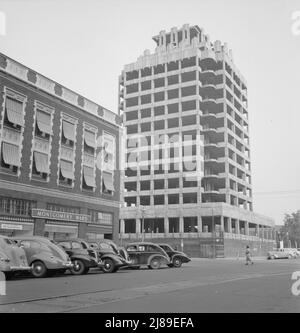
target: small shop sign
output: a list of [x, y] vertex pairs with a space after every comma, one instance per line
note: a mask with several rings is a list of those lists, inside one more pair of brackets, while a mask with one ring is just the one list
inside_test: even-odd
[[10, 224], [1, 224], [0, 227], [1, 225], [1, 229], [17, 230], [23, 230], [23, 226], [22, 225]]

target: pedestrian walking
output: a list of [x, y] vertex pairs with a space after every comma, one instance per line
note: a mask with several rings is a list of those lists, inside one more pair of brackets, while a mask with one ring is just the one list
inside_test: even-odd
[[246, 253], [245, 251], [246, 257], [246, 265], [250, 265], [249, 264], [253, 265], [253, 259], [252, 261], [251, 256], [250, 247], [248, 246], [246, 246]]

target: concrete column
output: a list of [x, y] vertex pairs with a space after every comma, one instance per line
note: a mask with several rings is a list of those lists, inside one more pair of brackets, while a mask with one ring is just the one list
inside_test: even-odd
[[120, 233], [123, 234], [125, 233], [125, 223], [124, 219], [121, 219], [120, 222]]
[[213, 214], [211, 221], [211, 232], [215, 232], [215, 217]]
[[236, 234], [240, 234], [240, 226], [239, 221], [237, 218], [235, 221], [235, 232]]
[[265, 237], [265, 230], [264, 226], [261, 226], [261, 233], [263, 240]]
[[247, 221], [245, 221], [245, 235], [249, 236], [249, 222]]
[[255, 228], [256, 230], [256, 236], [259, 237], [259, 232], [260, 228], [258, 223]]
[[197, 224], [198, 228], [198, 232], [201, 233], [202, 233], [202, 216], [198, 215]]
[[224, 220], [224, 216], [222, 216], [220, 217], [221, 223], [221, 232], [224, 232], [225, 230]]
[[169, 233], [169, 228], [168, 217], [164, 217], [164, 233], [167, 234]]
[[228, 233], [232, 233], [232, 218], [228, 217]]
[[184, 232], [184, 224], [183, 217], [179, 217], [179, 232], [182, 233]]
[[143, 232], [141, 228], [142, 228], [142, 223], [141, 219], [136, 219], [136, 233], [138, 234]]

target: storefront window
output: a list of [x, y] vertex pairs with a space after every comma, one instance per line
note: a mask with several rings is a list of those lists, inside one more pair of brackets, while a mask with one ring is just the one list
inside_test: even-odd
[[91, 222], [97, 224], [101, 224], [112, 225], [113, 215], [109, 213], [105, 213], [100, 211], [89, 210], [88, 213], [91, 217]]
[[77, 207], [65, 206], [54, 204], [47, 204], [47, 209], [52, 211], [56, 211], [69, 213], [80, 214], [80, 208]]
[[31, 212], [32, 208], [35, 208], [36, 204], [36, 203], [31, 201], [25, 200], [8, 198], [4, 197], [0, 197], [0, 214], [7, 214], [23, 216], [31, 216]]

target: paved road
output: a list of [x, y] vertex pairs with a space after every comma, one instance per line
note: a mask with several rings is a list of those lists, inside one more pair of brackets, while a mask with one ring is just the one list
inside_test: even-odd
[[0, 296], [0, 312], [131, 312], [135, 313], [146, 312], [178, 312], [182, 313], [205, 312], [300, 312], [300, 296], [294, 296], [291, 292], [292, 281], [291, 276], [294, 271], [300, 271], [300, 259], [271, 261], [263, 260], [257, 260], [253, 266], [245, 266], [243, 260], [231, 259], [219, 259], [215, 260], [203, 259], [196, 259], [178, 269], [163, 268], [158, 270], [141, 269], [137, 270], [124, 270], [110, 274], [94, 271], [85, 276], [76, 276], [66, 275], [44, 279], [22, 278], [7, 282], [7, 296]]

